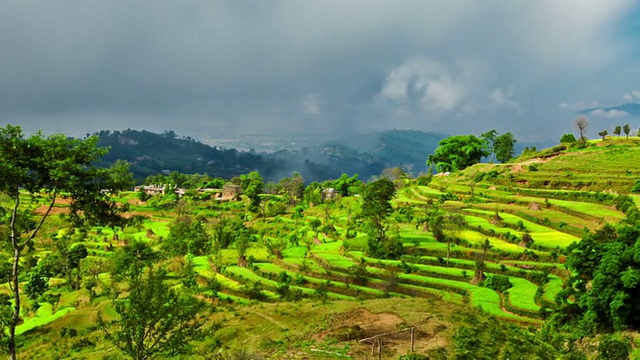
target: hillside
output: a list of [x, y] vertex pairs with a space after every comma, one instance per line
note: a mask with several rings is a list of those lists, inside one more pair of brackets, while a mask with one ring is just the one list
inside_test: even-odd
[[[159, 194], [142, 201], [139, 193], [125, 192], [117, 195], [118, 202], [131, 205], [130, 214], [142, 216], [142, 222], [121, 228], [88, 227], [84, 229], [72, 228], [65, 217], [66, 199], [59, 200], [44, 232], [37, 238], [24, 264], [25, 269], [50, 263], [60, 251], [60, 241], [85, 244], [89, 254], [82, 262], [82, 286], [75, 290], [69, 280], [77, 273], [62, 267], [50, 273], [48, 290], [38, 300], [25, 299], [24, 324], [19, 327], [22, 358], [120, 358], [124, 354], [111, 345], [95, 323], [98, 311], [117, 322], [113, 299], [127, 296], [128, 288], [113, 276], [114, 266], [129, 244], [142, 244], [158, 254], [156, 265], [168, 270], [165, 281], [177, 291], [184, 290], [207, 303], [210, 311], [201, 318], [212, 334], [195, 344], [197, 358], [271, 358], [366, 359], [379, 348], [376, 336], [380, 335], [382, 358], [395, 359], [410, 352], [411, 332], [415, 335], [414, 352], [435, 359], [474, 358], [529, 358], [552, 359], [583, 355], [595, 358], [601, 337], [577, 340], [563, 333], [551, 333], [546, 319], [561, 308], [562, 292], [572, 274], [567, 268], [571, 245], [608, 224], [617, 225], [631, 213], [620, 201], [640, 177], [640, 144], [637, 140], [609, 139], [591, 142], [587, 148], [561, 146], [526, 155], [508, 164], [477, 164], [455, 174], [434, 176], [428, 184], [414, 179], [397, 180], [389, 214], [383, 218], [387, 232], [385, 243], [400, 243], [397, 253], [378, 257], [371, 255], [372, 239], [364, 189], [373, 185], [353, 184], [345, 195], [324, 200], [314, 197], [313, 188], [300, 198], [262, 194], [260, 210], [251, 212], [248, 200], [220, 202], [211, 194], [193, 192], [180, 198]], [[40, 194], [22, 201], [23, 209], [37, 216], [48, 199]], [[627, 331], [628, 342], [640, 339], [635, 331]], [[31, 281], [26, 270], [21, 282]], [[1, 285], [0, 292], [9, 292], [7, 285]]]
[[128, 161], [137, 180], [141, 180], [150, 175], [168, 171], [176, 171], [186, 173], [207, 173], [214, 177], [229, 178], [257, 170], [268, 180], [275, 181], [296, 171], [301, 173], [306, 182], [319, 181], [338, 178], [343, 173], [351, 175], [358, 173], [363, 179], [379, 175], [384, 168], [402, 166], [407, 171], [416, 175], [426, 171], [426, 156], [436, 148], [438, 142], [444, 135], [408, 130], [393, 130], [377, 133], [359, 135], [320, 146], [307, 147], [300, 149], [285, 149], [271, 153], [261, 153], [241, 151], [206, 145], [191, 138], [179, 138], [171, 131], [160, 134], [129, 129], [122, 131], [102, 131], [98, 133], [101, 146], [107, 146], [112, 149], [104, 159], [108, 164], [120, 159]]

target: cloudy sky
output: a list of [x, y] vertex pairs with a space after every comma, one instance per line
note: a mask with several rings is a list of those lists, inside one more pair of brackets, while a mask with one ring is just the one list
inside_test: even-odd
[[[77, 136], [103, 129], [175, 130], [179, 134], [204, 138], [236, 133], [304, 132], [309, 133], [346, 133], [409, 128], [453, 134], [482, 132], [492, 129], [512, 133], [523, 140], [554, 139], [571, 130], [577, 110], [640, 101], [640, 2], [627, 0], [435, 1], [318, 0], [140, 1], [71, 1], [1, 0], [0, 5], [0, 118], [2, 122], [22, 125], [27, 131], [63, 132]], [[594, 129], [623, 122], [640, 128], [640, 120], [621, 113], [599, 111], [590, 115]]]

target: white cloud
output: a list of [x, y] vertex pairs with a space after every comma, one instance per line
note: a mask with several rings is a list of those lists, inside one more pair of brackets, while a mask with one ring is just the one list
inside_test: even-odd
[[466, 92], [465, 87], [459, 79], [454, 79], [446, 67], [437, 62], [420, 57], [413, 57], [388, 71], [383, 88], [378, 95], [378, 101], [389, 103], [405, 110], [417, 106], [424, 111], [448, 111], [454, 109], [462, 100]]
[[614, 109], [607, 111], [606, 111], [602, 109], [597, 109], [590, 112], [590, 115], [599, 117], [610, 118], [619, 118], [629, 116], [629, 113], [628, 113], [624, 111]]
[[633, 90], [635, 91], [631, 91], [625, 94], [622, 98], [623, 101], [632, 102], [639, 102], [640, 100], [640, 90]]
[[306, 114], [312, 115], [316, 115], [320, 113], [321, 111], [320, 99], [318, 94], [308, 94], [303, 97], [302, 101], [302, 105]]

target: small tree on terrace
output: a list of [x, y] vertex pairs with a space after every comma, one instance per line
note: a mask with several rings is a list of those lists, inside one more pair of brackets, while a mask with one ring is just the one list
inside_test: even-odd
[[[75, 225], [79, 226], [85, 223], [100, 224], [113, 226], [122, 225], [127, 221], [119, 215], [126, 209], [117, 205], [111, 198], [111, 194], [130, 187], [132, 183], [127, 164], [122, 161], [110, 168], [98, 168], [94, 165], [108, 150], [97, 147], [97, 136], [89, 137], [83, 140], [70, 139], [61, 134], [46, 137], [39, 133], [26, 138], [18, 126], [8, 125], [0, 130], [0, 191], [7, 196], [11, 203], [10, 209], [5, 210], [8, 214], [8, 245], [13, 253], [11, 277], [9, 284], [14, 298], [12, 315], [8, 322], [8, 339], [6, 343], [11, 359], [17, 359], [15, 331], [20, 321], [20, 258], [25, 247], [32, 245], [36, 236], [49, 216], [57, 198], [62, 197], [70, 199], [68, 219]], [[22, 193], [35, 194], [41, 191], [48, 193], [48, 202], [41, 218], [37, 221], [29, 221], [30, 213], [20, 210]]]
[[613, 133], [614, 135], [619, 136], [621, 135], [621, 130], [622, 132], [621, 125], [620, 127], [619, 125], [615, 127]]
[[362, 215], [369, 220], [371, 228], [368, 241], [367, 252], [370, 256], [385, 258], [394, 258], [400, 255], [402, 250], [402, 245], [399, 241], [390, 239], [386, 236], [388, 227], [386, 219], [392, 210], [391, 201], [395, 193], [395, 188], [393, 182], [382, 177], [381, 179], [366, 185], [363, 192], [363, 206]]
[[630, 128], [629, 124], [625, 124], [622, 129], [623, 129], [624, 132], [627, 139], [628, 139], [628, 137], [630, 132]]
[[600, 137], [601, 135], [603, 142], [608, 134], [608, 131], [606, 130], [604, 130], [600, 132], [598, 134]]
[[580, 135], [580, 140], [584, 143], [582, 144], [586, 143], [586, 137], [585, 132], [586, 134], [586, 129], [588, 126], [589, 122], [587, 118], [583, 116], [579, 116], [581, 117], [576, 118], [574, 122], [574, 124], [578, 130]]

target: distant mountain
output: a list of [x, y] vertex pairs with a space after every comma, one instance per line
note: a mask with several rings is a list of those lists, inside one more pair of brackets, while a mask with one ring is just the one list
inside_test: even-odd
[[174, 171], [186, 173], [207, 173], [212, 176], [227, 178], [257, 170], [269, 181], [276, 181], [283, 177], [290, 176], [293, 171], [298, 171], [307, 182], [338, 178], [343, 172], [351, 175], [358, 173], [361, 179], [366, 179], [374, 175], [379, 175], [385, 167], [401, 166], [415, 175], [426, 170], [425, 163], [428, 155], [434, 151], [439, 141], [447, 135], [408, 130], [394, 130], [353, 136], [348, 139], [333, 141], [321, 146], [314, 146], [296, 150], [283, 150], [272, 153], [260, 153], [221, 148], [204, 144], [189, 137], [180, 138], [172, 131], [168, 131], [163, 134], [128, 129], [123, 131], [102, 131], [98, 133], [100, 146], [107, 146], [112, 149], [103, 159], [105, 163], [112, 163], [120, 159], [128, 161], [131, 165], [131, 170], [139, 181], [152, 174]]
[[120, 160], [127, 160], [131, 165], [131, 170], [138, 181], [149, 175], [172, 171], [177, 171], [185, 173], [207, 173], [212, 176], [228, 178], [271, 166], [276, 167], [276, 164], [271, 164], [260, 155], [238, 151], [234, 149], [225, 149], [208, 146], [189, 138], [178, 138], [173, 131], [158, 134], [146, 131], [130, 130], [120, 131], [101, 131], [97, 134], [99, 138], [99, 146], [105, 146], [110, 147], [110, 152], [102, 158], [107, 164]]
[[388, 167], [401, 166], [406, 170], [416, 175], [427, 170], [426, 163], [428, 155], [433, 153], [438, 146], [439, 141], [449, 136], [444, 134], [429, 132], [425, 132], [414, 130], [395, 130], [352, 136], [347, 139], [340, 140], [338, 143], [352, 148], [359, 152], [369, 154]]
[[587, 109], [579, 112], [579, 114], [600, 116], [605, 117], [613, 118], [617, 117], [621, 117], [629, 115], [634, 116], [640, 116], [640, 103], [626, 103], [618, 106], [604, 108], [600, 107]]

